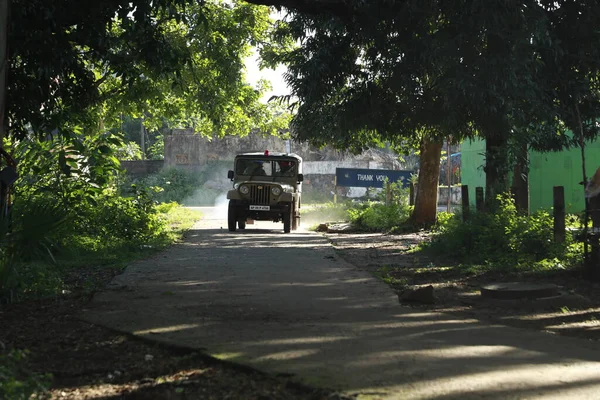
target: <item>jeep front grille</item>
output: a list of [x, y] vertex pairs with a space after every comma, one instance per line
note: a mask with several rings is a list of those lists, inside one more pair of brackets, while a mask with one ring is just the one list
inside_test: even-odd
[[252, 203], [258, 205], [269, 205], [270, 203], [271, 187], [268, 185], [250, 185], [250, 189], [249, 196]]

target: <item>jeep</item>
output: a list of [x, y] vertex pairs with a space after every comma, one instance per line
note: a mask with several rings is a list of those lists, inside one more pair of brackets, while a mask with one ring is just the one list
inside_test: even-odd
[[275, 222], [283, 222], [284, 234], [297, 229], [300, 223], [301, 190], [303, 178], [302, 169], [302, 157], [292, 153], [270, 153], [266, 150], [263, 154], [259, 152], [238, 154], [235, 158], [233, 170], [228, 171], [228, 177], [233, 183], [233, 189], [228, 191], [227, 196], [229, 200], [228, 213], [228, 230], [234, 232], [236, 228], [245, 229], [247, 222], [252, 223], [256, 220], [269, 220]]

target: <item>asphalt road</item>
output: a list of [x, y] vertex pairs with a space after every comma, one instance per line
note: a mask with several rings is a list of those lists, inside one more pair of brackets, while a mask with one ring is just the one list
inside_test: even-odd
[[323, 236], [305, 231], [282, 234], [282, 225], [265, 222], [249, 225], [247, 230], [231, 233], [226, 230], [226, 209], [204, 208], [205, 218], [190, 231], [185, 242], [149, 259], [133, 263], [102, 292], [97, 294], [83, 316], [87, 320], [148, 338], [200, 349], [214, 356], [249, 365], [266, 371], [285, 374], [305, 383], [337, 389], [371, 398], [424, 399], [517, 398], [600, 398], [600, 345], [594, 342], [529, 331], [400, 306], [394, 293], [383, 283], [340, 259]]

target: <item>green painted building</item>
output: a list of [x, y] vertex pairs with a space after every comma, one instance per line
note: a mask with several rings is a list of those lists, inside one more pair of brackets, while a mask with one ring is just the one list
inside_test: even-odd
[[[529, 174], [530, 208], [531, 212], [542, 209], [551, 209], [553, 202], [553, 186], [565, 186], [565, 200], [567, 207], [567, 212], [581, 212], [584, 208], [584, 196], [583, 187], [578, 183], [583, 181], [581, 163], [581, 153], [579, 147], [561, 152], [548, 153], [530, 152], [530, 170]], [[475, 204], [475, 186], [485, 187], [485, 174], [483, 170], [485, 147], [485, 141], [476, 139], [472, 141], [468, 140], [461, 145], [461, 181], [463, 185], [468, 185], [470, 203]], [[600, 166], [600, 139], [588, 144], [586, 148], [586, 171], [589, 179]]]

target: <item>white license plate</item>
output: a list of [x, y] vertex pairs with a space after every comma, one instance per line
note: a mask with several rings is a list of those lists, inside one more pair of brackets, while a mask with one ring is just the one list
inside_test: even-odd
[[250, 210], [263, 211], [268, 211], [270, 210], [270, 206], [256, 205], [250, 205], [249, 208]]

